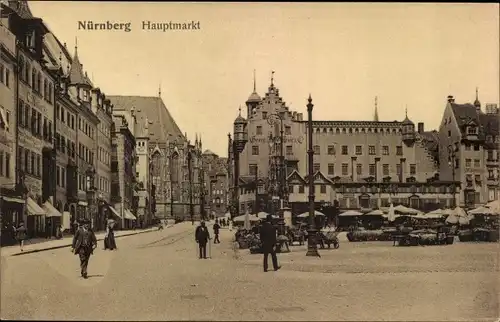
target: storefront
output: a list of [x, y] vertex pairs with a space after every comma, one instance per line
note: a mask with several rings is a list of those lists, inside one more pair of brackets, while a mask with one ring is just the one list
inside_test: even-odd
[[23, 221], [23, 213], [25, 202], [24, 198], [11, 189], [2, 189], [0, 193], [0, 209], [1, 207], [0, 220], [1, 233], [0, 244], [1, 246], [5, 246], [14, 245], [16, 242], [15, 238], [14, 227], [18, 227], [20, 222]]
[[56, 231], [58, 226], [61, 226], [62, 222], [62, 214], [48, 201], [46, 201], [42, 206], [43, 210], [46, 212], [45, 223], [45, 230], [46, 236], [56, 236]]
[[42, 237], [46, 237], [45, 230], [45, 217], [47, 213], [41, 206], [41, 205], [34, 200], [30, 196], [26, 200], [26, 214], [27, 218], [26, 222], [27, 234], [29, 238]]

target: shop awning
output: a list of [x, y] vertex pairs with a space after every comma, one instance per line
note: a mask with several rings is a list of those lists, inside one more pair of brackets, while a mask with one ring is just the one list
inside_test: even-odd
[[46, 213], [46, 217], [62, 217], [62, 214], [48, 201], [46, 201], [42, 206]]
[[27, 200], [27, 209], [28, 215], [35, 216], [41, 216], [46, 215], [46, 213], [32, 198], [28, 197]]
[[4, 196], [0, 197], [0, 199], [1, 199], [6, 202], [10, 202], [24, 204], [25, 202], [25, 200], [20, 198], [16, 198]]
[[124, 211], [124, 215], [125, 219], [132, 220], [136, 220], [136, 217], [129, 211], [131, 210], [125, 209]]
[[115, 208], [108, 204], [107, 206], [112, 213], [119, 218], [122, 218]]

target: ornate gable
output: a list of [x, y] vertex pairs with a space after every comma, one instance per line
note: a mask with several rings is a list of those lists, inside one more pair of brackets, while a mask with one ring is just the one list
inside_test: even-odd
[[[333, 184], [333, 182], [324, 175], [321, 171], [317, 171], [313, 176], [314, 184]], [[306, 177], [306, 181], [308, 181], [308, 177]]]
[[297, 170], [293, 170], [293, 171], [287, 178], [287, 182], [290, 184], [305, 184], [306, 182], [298, 172]]

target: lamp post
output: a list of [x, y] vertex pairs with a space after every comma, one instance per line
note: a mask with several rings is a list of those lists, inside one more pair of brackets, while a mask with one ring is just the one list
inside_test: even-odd
[[239, 110], [239, 116], [235, 119], [233, 128], [234, 132], [233, 148], [234, 160], [234, 200], [234, 207], [235, 215], [233, 216], [238, 216], [240, 211], [239, 202], [239, 175], [240, 171], [239, 164], [239, 154], [243, 151], [248, 140], [247, 126], [248, 122], [241, 115], [241, 107]]
[[458, 151], [458, 144], [456, 143], [452, 143], [454, 144], [450, 144], [447, 146], [448, 154], [448, 164], [451, 168], [452, 171], [453, 189], [452, 207], [455, 208], [456, 206], [456, 198], [455, 194], [456, 194], [455, 178], [456, 158], [457, 158], [456, 154]]
[[313, 175], [313, 153], [314, 155], [313, 146], [312, 115], [313, 107], [311, 95], [309, 95], [307, 107], [308, 117], [308, 166], [309, 188], [309, 218], [308, 241], [308, 247], [307, 251], [306, 256], [319, 256], [316, 239], [317, 235], [317, 231], [315, 225], [315, 215], [314, 202], [315, 196]]
[[88, 218], [91, 222], [91, 227], [94, 227], [94, 220], [95, 206], [94, 202], [95, 200], [96, 188], [94, 187], [95, 169], [91, 166], [90, 165], [86, 172], [86, 193], [88, 208], [88, 215], [87, 213]]

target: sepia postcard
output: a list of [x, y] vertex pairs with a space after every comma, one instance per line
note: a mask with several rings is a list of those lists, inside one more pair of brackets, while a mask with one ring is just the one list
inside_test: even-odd
[[42, 1], [0, 0], [0, 319], [5, 320], [178, 321], [499, 321], [500, 317], [500, 13], [499, 3], [148, 2], [144, 1]]

